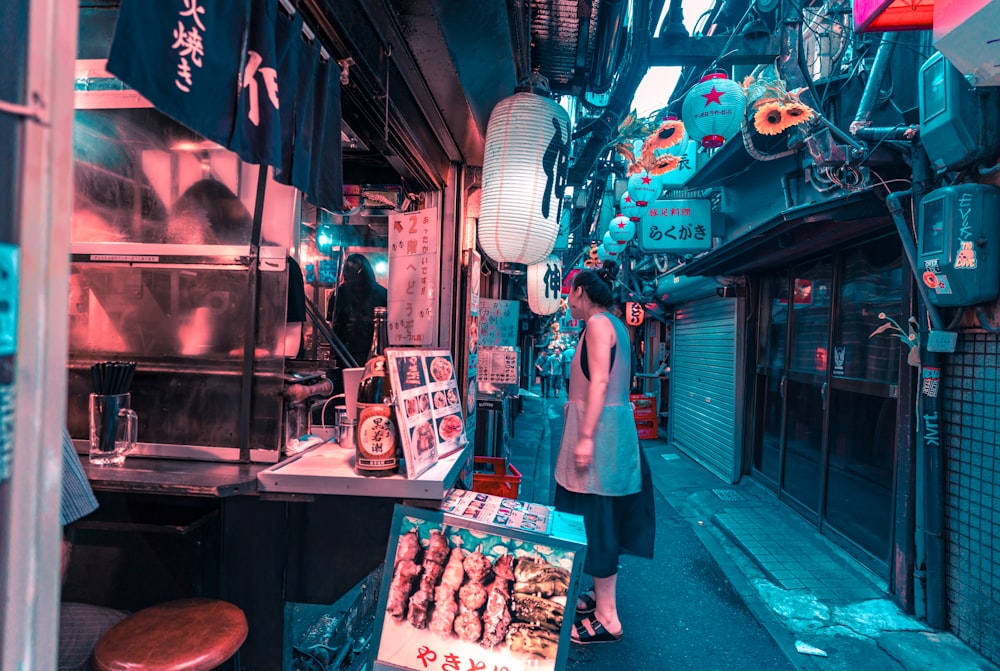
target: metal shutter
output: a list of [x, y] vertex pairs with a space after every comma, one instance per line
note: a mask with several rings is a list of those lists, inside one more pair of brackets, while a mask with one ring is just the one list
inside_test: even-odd
[[739, 458], [742, 439], [738, 420], [737, 387], [739, 378], [737, 356], [737, 328], [738, 300], [713, 297], [676, 306], [671, 359], [671, 443], [728, 483], [735, 483], [739, 477]]

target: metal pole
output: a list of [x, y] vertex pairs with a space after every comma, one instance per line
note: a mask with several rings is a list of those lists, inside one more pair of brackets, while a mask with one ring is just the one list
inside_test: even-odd
[[15, 162], [5, 187], [16, 195], [16, 210], [0, 239], [20, 247], [16, 350], [14, 368], [13, 414], [2, 417], [5, 440], [13, 436], [12, 450], [0, 456], [10, 465], [9, 477], [0, 493], [2, 522], [0, 557], [0, 588], [4, 617], [0, 617], [0, 670], [28, 669], [47, 671], [56, 667], [59, 590], [61, 446], [65, 409], [70, 219], [72, 214], [72, 155], [73, 77], [77, 32], [77, 6], [56, 0], [12, 0], [0, 12], [0, 32], [10, 47], [23, 44], [24, 52], [15, 50], [0, 81], [20, 80], [19, 90], [11, 97], [10, 86], [3, 86], [3, 100], [13, 104], [2, 116], [15, 115], [20, 142], [9, 155]]

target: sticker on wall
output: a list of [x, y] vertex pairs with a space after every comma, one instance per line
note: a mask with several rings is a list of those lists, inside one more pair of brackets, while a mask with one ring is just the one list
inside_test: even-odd
[[954, 269], [975, 269], [977, 266], [977, 259], [972, 240], [959, 240], [960, 247], [956, 254], [954, 265]]

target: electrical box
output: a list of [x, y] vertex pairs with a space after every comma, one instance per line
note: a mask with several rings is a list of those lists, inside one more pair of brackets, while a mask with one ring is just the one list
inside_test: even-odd
[[955, 169], [986, 158], [992, 159], [996, 150], [998, 121], [1000, 121], [995, 104], [995, 93], [978, 91], [970, 85], [960, 72], [938, 51], [920, 69], [918, 83], [920, 134], [929, 159], [936, 169]]
[[923, 270], [922, 280], [929, 289], [929, 300], [939, 307], [968, 306], [994, 300], [1000, 293], [1000, 189], [989, 185], [973, 184], [961, 184], [944, 187], [930, 192], [921, 200], [919, 210], [919, 262]]

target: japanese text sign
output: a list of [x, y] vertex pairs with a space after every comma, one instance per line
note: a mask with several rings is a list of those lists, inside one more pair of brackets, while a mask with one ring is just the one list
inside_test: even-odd
[[520, 301], [480, 298], [479, 332], [479, 346], [516, 346], [517, 342]]
[[391, 214], [389, 218], [388, 333], [390, 345], [433, 345], [437, 342], [440, 283], [440, 223], [437, 207], [412, 212]]
[[711, 202], [706, 199], [680, 199], [678, 200], [660, 200], [652, 201], [642, 215], [637, 236], [637, 245], [643, 253], [685, 252], [703, 251], [711, 249]]

